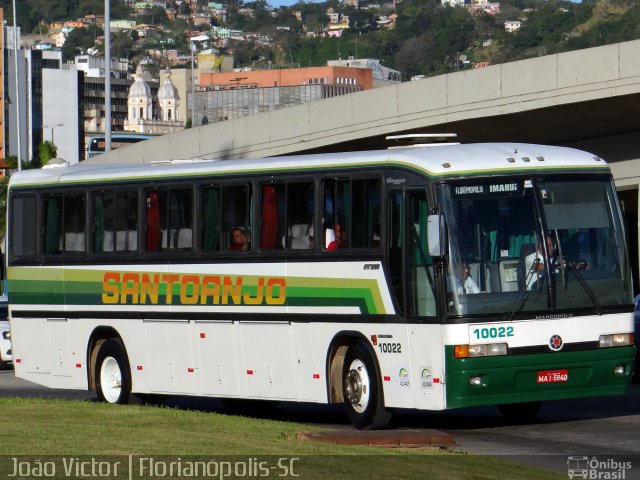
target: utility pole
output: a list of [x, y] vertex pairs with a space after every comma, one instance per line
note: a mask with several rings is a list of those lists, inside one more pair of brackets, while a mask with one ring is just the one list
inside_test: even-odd
[[110, 0], [105, 0], [104, 12], [105, 54], [105, 61], [106, 65], [105, 72], [105, 150], [105, 154], [111, 150], [111, 73], [110, 36]]
[[18, 171], [22, 171], [21, 144], [20, 96], [18, 66], [18, 54], [17, 25], [16, 0], [13, 0], [12, 4], [13, 12], [13, 29], [14, 51], [15, 87], [16, 85], [15, 92], [16, 113], [17, 133], [17, 155]]

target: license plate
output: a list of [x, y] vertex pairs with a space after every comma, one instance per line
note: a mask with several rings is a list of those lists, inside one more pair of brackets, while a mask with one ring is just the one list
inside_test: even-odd
[[538, 372], [537, 377], [537, 384], [558, 383], [567, 382], [569, 373], [568, 370], [548, 370]]

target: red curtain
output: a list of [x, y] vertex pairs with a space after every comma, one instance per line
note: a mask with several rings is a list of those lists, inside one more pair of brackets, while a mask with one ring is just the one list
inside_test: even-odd
[[274, 249], [276, 245], [277, 229], [277, 219], [276, 196], [275, 187], [271, 186], [263, 186], [262, 193], [262, 215], [261, 238], [261, 248], [264, 250], [270, 250]]

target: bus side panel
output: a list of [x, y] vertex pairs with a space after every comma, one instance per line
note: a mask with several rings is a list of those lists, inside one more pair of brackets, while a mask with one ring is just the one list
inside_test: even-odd
[[314, 334], [314, 325], [307, 323], [295, 323], [291, 325], [292, 330], [294, 354], [295, 380], [297, 387], [297, 399], [301, 401], [320, 402], [327, 402], [325, 374], [325, 354], [326, 348], [316, 348], [328, 344], [328, 340], [320, 340], [323, 336]]
[[236, 329], [232, 321], [205, 321], [194, 323], [192, 340], [194, 347], [194, 360], [199, 367], [200, 390], [204, 395], [235, 396], [240, 396], [238, 363], [236, 357], [239, 346], [236, 334]]
[[155, 393], [190, 394], [196, 394], [196, 369], [193, 362], [191, 341], [190, 324], [186, 321], [145, 320], [143, 323], [148, 355], [150, 390]]
[[51, 382], [43, 383], [45, 374], [47, 377], [51, 370], [48, 355], [48, 340], [45, 334], [34, 334], [33, 332], [46, 332], [46, 319], [42, 318], [20, 318], [11, 316], [12, 349], [13, 353], [15, 373], [16, 377], [22, 378], [49, 386]]
[[429, 410], [441, 410], [445, 408], [445, 377], [444, 360], [442, 344], [443, 334], [443, 326], [439, 324], [415, 324], [408, 326], [408, 336], [411, 347], [412, 382], [414, 383], [414, 389], [415, 401], [414, 408]]
[[240, 339], [242, 337], [241, 361], [242, 369], [239, 373], [240, 377], [244, 379], [246, 397], [251, 398], [284, 399], [293, 399], [297, 398], [292, 342], [292, 329], [289, 324], [269, 321], [262, 322], [239, 322]]
[[379, 362], [386, 407], [399, 408], [420, 408], [432, 410], [444, 409], [444, 374], [442, 348], [440, 344], [442, 333], [442, 325], [406, 324], [380, 324], [379, 326], [371, 325], [362, 325], [361, 327], [367, 338], [371, 340], [372, 335], [376, 335], [376, 345], [372, 345]]
[[[12, 318], [11, 322], [15, 372], [16, 377], [39, 383], [52, 388], [87, 389], [86, 363], [83, 348], [79, 348], [81, 344], [78, 320], [59, 318]], [[41, 335], [34, 335], [33, 332], [38, 330], [45, 333]]]

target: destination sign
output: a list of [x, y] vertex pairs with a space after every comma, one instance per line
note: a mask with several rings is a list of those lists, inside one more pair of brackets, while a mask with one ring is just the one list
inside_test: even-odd
[[490, 197], [521, 196], [523, 191], [523, 181], [505, 181], [503, 182], [497, 182], [478, 184], [466, 184], [452, 185], [451, 190], [451, 194], [452, 198], [467, 198]]

